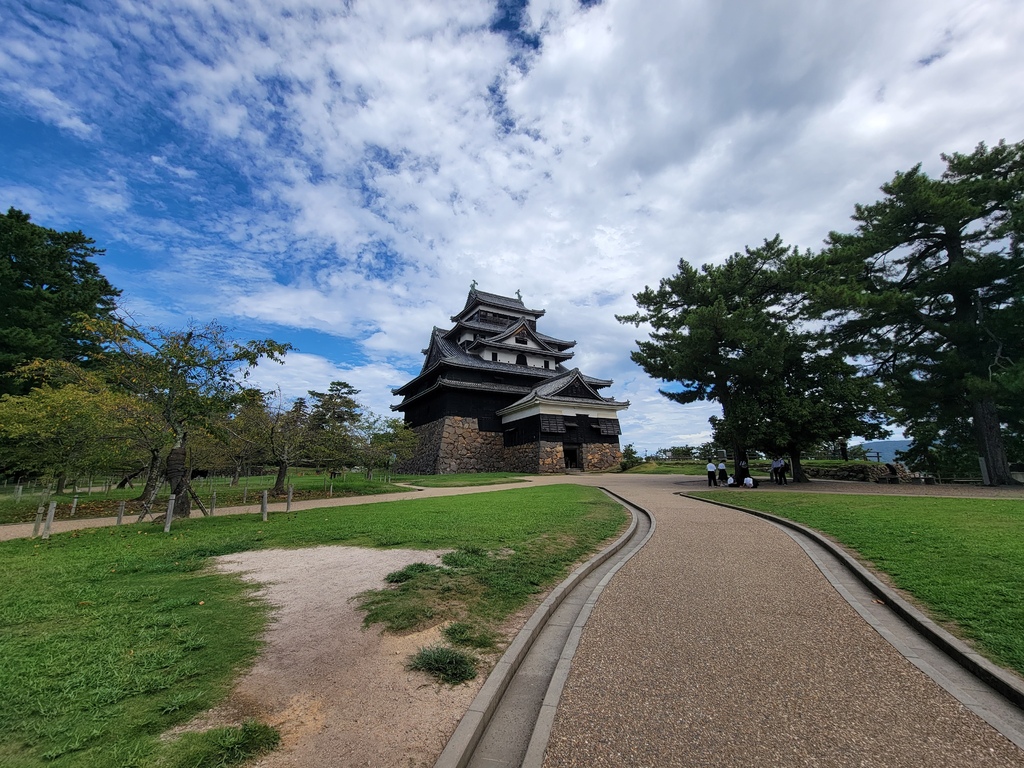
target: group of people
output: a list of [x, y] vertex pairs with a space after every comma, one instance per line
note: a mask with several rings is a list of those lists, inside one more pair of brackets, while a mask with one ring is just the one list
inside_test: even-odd
[[712, 461], [707, 464], [708, 482], [709, 487], [719, 487], [717, 486], [756, 488], [758, 484], [756, 480], [748, 474], [743, 479], [741, 483], [736, 481], [734, 476], [728, 474], [726, 465], [724, 461], [716, 464]]
[[[735, 477], [728, 474], [725, 461], [721, 461], [716, 465], [714, 461], [709, 461], [706, 467], [708, 475], [708, 487], [724, 486], [729, 487], [739, 487], [756, 488], [758, 484], [757, 480], [747, 474], [743, 478], [742, 483], [736, 481]], [[773, 482], [779, 485], [788, 485], [787, 476], [790, 468], [788, 462], [780, 456], [776, 456], [771, 463], [770, 477]], [[746, 467], [746, 461], [742, 465]]]
[[770, 470], [770, 477], [777, 485], [789, 485], [786, 477], [789, 471], [789, 465], [787, 461], [780, 456], [776, 456], [772, 462]]

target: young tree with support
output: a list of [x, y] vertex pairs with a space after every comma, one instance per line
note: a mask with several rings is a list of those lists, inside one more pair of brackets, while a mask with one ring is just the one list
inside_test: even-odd
[[103, 359], [106, 374], [114, 384], [141, 397], [156, 410], [173, 436], [173, 443], [165, 461], [165, 475], [175, 496], [174, 517], [189, 516], [192, 496], [187, 469], [188, 436], [194, 429], [209, 428], [221, 416], [247, 398], [244, 380], [259, 361], [265, 358], [279, 362], [290, 347], [270, 339], [238, 343], [231, 340], [225, 328], [215, 323], [200, 325], [193, 324], [182, 330], [143, 328], [122, 320], [97, 323], [95, 328], [105, 338], [107, 350]]

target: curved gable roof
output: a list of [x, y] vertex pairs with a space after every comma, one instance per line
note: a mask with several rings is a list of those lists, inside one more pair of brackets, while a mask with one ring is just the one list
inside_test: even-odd
[[483, 304], [497, 308], [511, 311], [518, 315], [530, 315], [534, 317], [539, 317], [545, 314], [545, 310], [528, 309], [521, 299], [503, 296], [479, 291], [475, 288], [471, 288], [469, 292], [465, 306], [457, 315], [451, 316], [451, 321], [458, 321], [467, 315], [479, 305]]

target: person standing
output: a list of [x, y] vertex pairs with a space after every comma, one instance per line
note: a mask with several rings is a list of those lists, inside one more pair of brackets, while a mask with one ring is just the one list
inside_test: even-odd
[[786, 477], [789, 470], [789, 464], [784, 458], [780, 458], [780, 465], [777, 471], [777, 483], [781, 485], [788, 485]]
[[717, 468], [718, 470], [718, 483], [721, 485], [726, 485], [728, 478], [728, 474], [726, 464], [724, 460], [719, 463]]
[[708, 476], [708, 487], [713, 487], [711, 486], [717, 487], [718, 485], [716, 477], [716, 472], [717, 468], [715, 463], [713, 461], [709, 461], [706, 467], [707, 472]]
[[777, 484], [781, 484], [778, 473], [783, 463], [781, 457], [775, 456], [771, 464], [770, 473], [770, 479]]

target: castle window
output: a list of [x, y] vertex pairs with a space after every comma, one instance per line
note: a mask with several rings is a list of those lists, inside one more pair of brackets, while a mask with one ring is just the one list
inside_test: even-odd
[[550, 369], [550, 361], [548, 360], [544, 360], [544, 368], [546, 369]]
[[527, 366], [527, 359], [525, 354], [518, 354], [516, 360], [516, 364], [518, 365]]
[[492, 351], [491, 356], [491, 360], [496, 362], [497, 360], [498, 362], [498, 353]]
[[542, 414], [540, 417], [541, 431], [548, 433], [566, 433], [564, 417], [560, 415], [550, 415]]
[[515, 342], [518, 344], [525, 345], [529, 342], [525, 334], [520, 334], [515, 337]]

